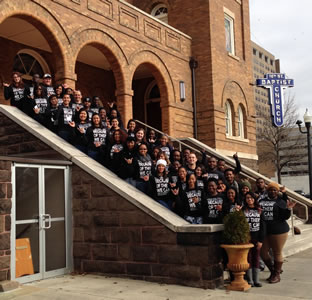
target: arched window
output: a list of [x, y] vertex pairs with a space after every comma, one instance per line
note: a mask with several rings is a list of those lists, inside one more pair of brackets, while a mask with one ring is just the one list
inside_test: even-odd
[[240, 104], [238, 107], [238, 136], [243, 139], [245, 138], [244, 127], [244, 115], [243, 110]]
[[43, 58], [36, 52], [30, 49], [23, 49], [18, 52], [14, 59], [13, 64], [13, 71], [17, 71], [21, 73], [24, 80], [26, 83], [28, 80], [30, 83], [34, 74], [39, 74], [41, 78], [42, 78], [45, 73], [50, 73], [50, 70], [47, 64]]
[[166, 5], [162, 3], [157, 5], [152, 9], [151, 14], [151, 15], [163, 22], [168, 23], [168, 9]]
[[233, 135], [232, 116], [232, 108], [230, 103], [228, 99], [225, 104], [225, 112], [226, 130], [226, 135], [231, 136]]

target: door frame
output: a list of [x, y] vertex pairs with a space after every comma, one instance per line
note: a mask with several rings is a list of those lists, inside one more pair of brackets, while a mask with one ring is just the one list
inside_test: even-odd
[[[71, 170], [69, 166], [65, 166], [44, 164], [13, 163], [12, 163], [11, 171], [12, 193], [11, 225], [11, 280], [15, 280], [21, 283], [24, 283], [48, 278], [69, 273], [73, 268], [72, 245], [72, 222], [71, 199], [71, 190], [70, 186], [71, 180]], [[15, 262], [16, 258], [16, 252], [15, 250], [16, 246], [15, 242], [16, 238], [16, 190], [15, 192], [16, 184], [16, 173], [15, 169], [18, 167], [27, 168], [38, 168], [39, 212], [41, 211], [44, 204], [45, 197], [44, 199], [45, 192], [44, 187], [44, 169], [64, 169], [64, 175], [65, 211], [64, 219], [65, 227], [66, 267], [64, 268], [45, 272], [46, 263], [45, 250], [45, 232], [39, 232], [39, 273], [16, 278], [16, 266]], [[41, 222], [40, 218], [38, 222]]]

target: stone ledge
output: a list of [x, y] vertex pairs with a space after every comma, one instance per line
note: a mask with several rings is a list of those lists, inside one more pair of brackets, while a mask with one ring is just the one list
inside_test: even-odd
[[7, 292], [18, 288], [19, 287], [19, 283], [15, 281], [4, 281], [0, 282], [0, 292]]

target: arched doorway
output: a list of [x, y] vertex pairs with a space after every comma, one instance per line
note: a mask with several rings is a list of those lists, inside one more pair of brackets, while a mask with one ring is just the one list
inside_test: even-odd
[[162, 110], [162, 100], [165, 96], [161, 88], [160, 76], [156, 79], [156, 74], [160, 75], [158, 71], [152, 64], [144, 63], [139, 65], [135, 71], [133, 77], [132, 85], [132, 89], [134, 93], [133, 98], [133, 117], [157, 129], [162, 131], [163, 127], [162, 125], [163, 121]]
[[76, 89], [79, 89], [82, 93], [83, 97], [87, 96], [90, 97], [96, 96], [100, 97], [102, 103], [107, 109], [107, 103], [109, 102], [116, 101], [115, 93], [116, 89], [116, 85], [115, 80], [113, 69], [110, 62], [108, 57], [109, 55], [103, 45], [96, 43], [90, 43], [82, 47], [79, 52], [77, 57], [75, 69], [77, 76]]
[[[47, 23], [29, 15], [18, 14], [7, 18], [0, 24], [0, 46], [2, 50], [6, 55], [0, 56], [0, 66], [1, 64], [0, 76], [4, 82], [10, 83], [12, 71], [18, 71], [23, 74], [23, 78], [26, 82], [30, 83], [33, 74], [38, 73], [42, 76], [45, 73], [51, 73], [53, 80], [53, 84], [58, 79], [63, 77], [65, 73], [65, 66], [66, 64], [60, 44], [56, 37], [58, 34], [53, 32], [48, 28]], [[8, 104], [3, 98], [3, 89], [0, 92], [0, 102]], [[55, 29], [57, 32], [57, 28], [52, 28]]]
[[157, 129], [161, 130], [162, 126], [161, 127], [162, 120], [160, 103], [161, 103], [160, 91], [156, 81], [154, 80], [147, 86], [146, 91], [144, 98], [144, 113], [145, 115], [144, 122], [153, 127]]

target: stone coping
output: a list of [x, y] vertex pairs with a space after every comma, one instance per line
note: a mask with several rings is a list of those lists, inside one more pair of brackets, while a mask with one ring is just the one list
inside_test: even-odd
[[139, 191], [134, 187], [118, 177], [112, 172], [74, 147], [52, 132], [31, 118], [15, 107], [4, 105], [0, 105], [0, 112], [19, 125], [56, 151], [71, 161], [76, 165], [117, 193], [126, 199], [134, 205], [149, 215], [174, 232], [182, 232], [186, 233], [191, 232], [211, 233], [223, 230], [223, 225], [218, 224], [204, 225], [192, 225], [187, 222], [174, 213], [170, 211], [143, 193]]

